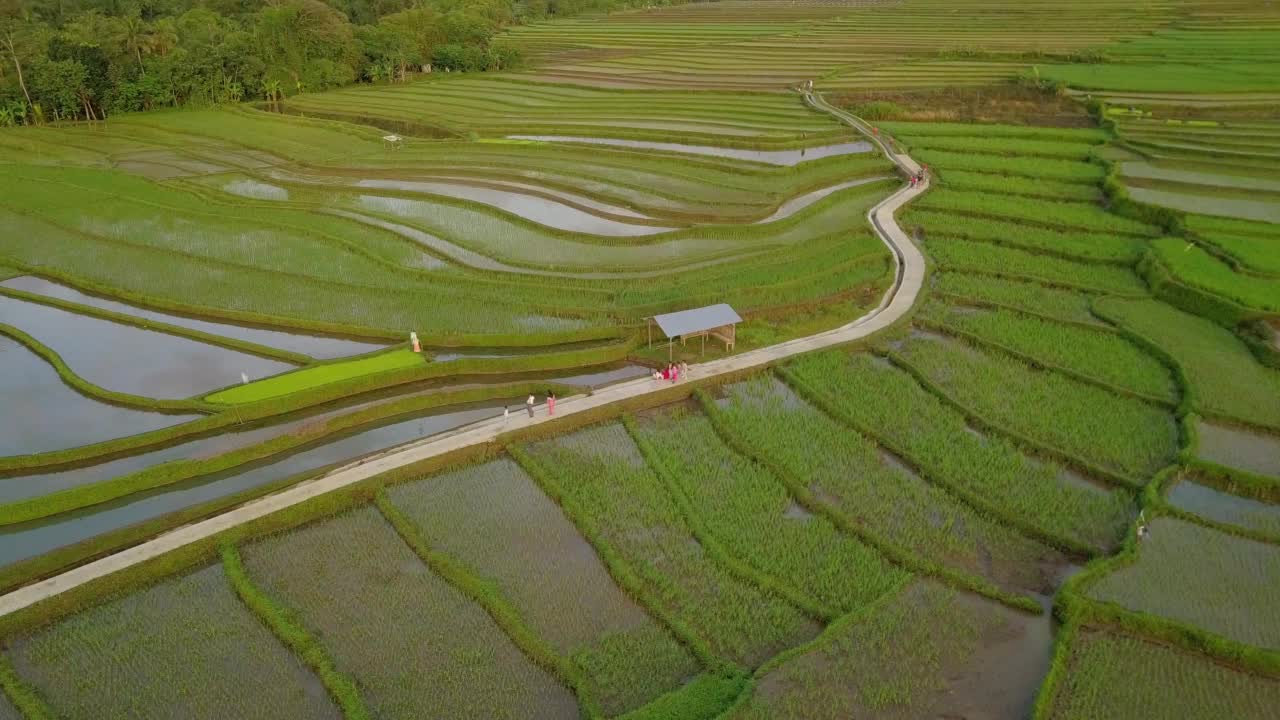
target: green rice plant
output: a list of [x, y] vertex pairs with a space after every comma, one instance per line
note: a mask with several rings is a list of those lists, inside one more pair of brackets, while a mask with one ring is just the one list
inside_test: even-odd
[[644, 584], [652, 608], [674, 619], [708, 645], [717, 656], [748, 666], [754, 666], [781, 650], [799, 644], [816, 635], [818, 628], [792, 605], [731, 573], [696, 540], [695, 533], [659, 477], [654, 474], [621, 424], [597, 426], [528, 446], [528, 460], [537, 464], [538, 472], [531, 472], [609, 562], [613, 575], [619, 575], [614, 563], [621, 563]]
[[1226, 638], [1261, 648], [1280, 649], [1280, 628], [1273, 621], [1280, 592], [1280, 547], [1231, 535], [1178, 519], [1160, 517], [1150, 522], [1150, 535], [1137, 546], [1137, 561], [1114, 570], [1084, 590], [1090, 598], [1119, 605], [1127, 609], [1191, 625]]
[[912, 153], [912, 157], [938, 170], [944, 175], [951, 170], [959, 170], [1025, 177], [1033, 180], [1043, 178], [1048, 180], [1096, 185], [1104, 179], [1107, 171], [1101, 165], [1064, 160], [1037, 158], [1009, 157], [930, 150], [920, 150]]
[[1280, 699], [1280, 683], [1272, 679], [1250, 674], [1195, 654], [1107, 629], [1085, 629], [1076, 633], [1068, 651], [1065, 681], [1057, 691], [1053, 707], [1035, 717], [1039, 720], [1082, 720], [1107, 717], [1176, 717], [1191, 720], [1215, 720], [1226, 717], [1248, 720], [1262, 720], [1271, 716]]
[[1163, 238], [1151, 244], [1153, 253], [1178, 281], [1183, 283], [1229, 299], [1246, 307], [1270, 313], [1280, 313], [1280, 278], [1267, 278], [1236, 272], [1228, 265], [1194, 244], [1190, 244], [1179, 238]]
[[380, 372], [416, 366], [425, 363], [424, 357], [407, 347], [350, 360], [325, 363], [218, 391], [205, 397], [210, 402], [229, 404], [252, 402], [303, 391], [333, 382], [351, 379]]
[[1269, 240], [1253, 236], [1202, 232], [1197, 234], [1200, 239], [1209, 243], [1248, 270], [1273, 276], [1280, 275], [1280, 240]]
[[219, 565], [214, 565], [134, 592], [9, 639], [7, 653], [20, 677], [38, 691], [59, 718], [135, 717], [146, 718], [188, 717], [192, 718], [255, 717], [338, 718], [342, 716], [316, 677], [241, 604]]
[[55, 716], [53, 712], [38, 694], [18, 677], [5, 655], [0, 655], [0, 720], [54, 720]]
[[1135, 273], [1128, 268], [1099, 264], [1090, 264], [1047, 256], [1018, 249], [945, 237], [929, 236], [926, 243], [926, 250], [943, 268], [960, 274], [970, 272], [990, 274], [1017, 280], [1027, 280], [1072, 289], [1131, 296], [1146, 294], [1146, 287]]
[[242, 602], [283, 642], [309, 667], [314, 671], [341, 708], [345, 720], [366, 720], [370, 716], [354, 682], [349, 678], [336, 670], [332, 660], [321, 645], [303, 628], [292, 621], [284, 609], [256, 588], [245, 572], [239, 553], [233, 545], [224, 545], [221, 552], [223, 570]]
[[895, 133], [913, 150], [935, 150], [947, 152], [983, 154], [992, 156], [1039, 157], [1081, 161], [1087, 161], [1092, 155], [1092, 143], [1056, 139], [1036, 139], [988, 136], [981, 132], [980, 126], [975, 126], [973, 134], [968, 136], [922, 135], [918, 136]]
[[1041, 76], [1079, 88], [1097, 90], [1121, 90], [1153, 93], [1170, 92], [1179, 93], [1280, 92], [1280, 81], [1275, 77], [1275, 64], [1242, 62], [1238, 58], [1233, 62], [1190, 64], [1182, 62], [1044, 65], [1038, 66]]
[[797, 383], [805, 398], [904, 459], [926, 477], [1007, 524], [1038, 529], [1038, 536], [1065, 547], [1090, 546], [1104, 548], [1114, 545], [1127, 522], [1131, 497], [1119, 490], [1103, 493], [1063, 480], [1061, 467], [1029, 458], [999, 435], [982, 435], [972, 430], [963, 415], [921, 387], [910, 375], [870, 356], [827, 352], [804, 356], [784, 367], [788, 383]]
[[1273, 400], [1280, 395], [1280, 371], [1260, 365], [1247, 347], [1234, 334], [1213, 322], [1153, 300], [1129, 300], [1103, 297], [1095, 302], [1095, 308], [1100, 315], [1143, 338], [1168, 353], [1181, 369], [1192, 395], [1192, 406], [1207, 414], [1236, 419], [1258, 425], [1280, 430], [1280, 405]]
[[1186, 219], [1187, 228], [1198, 233], [1223, 233], [1264, 238], [1273, 238], [1280, 239], [1280, 229], [1273, 223], [1256, 222], [1234, 218], [1214, 217], [1202, 215], [1188, 215]]
[[956, 170], [946, 170], [941, 177], [941, 184], [947, 188], [965, 191], [975, 191], [1026, 196], [1054, 200], [1085, 202], [1097, 202], [1101, 197], [1101, 192], [1098, 188], [1087, 185], [1043, 179], [1032, 180], [1004, 175]]
[[977, 305], [1016, 309], [1022, 312], [1073, 323], [1096, 325], [1102, 324], [1090, 311], [1091, 296], [1085, 293], [1051, 287], [1035, 283], [980, 275], [951, 272], [944, 272], [934, 275], [934, 289], [948, 298]]
[[[925, 560], [986, 578], [1004, 587], [1040, 590], [1047, 584], [1040, 567], [1063, 560], [1054, 550], [1017, 533], [969, 507], [927, 481], [864, 436], [826, 416], [774, 377], [764, 375], [725, 388], [726, 399], [717, 401], [717, 414], [734, 435], [792, 475], [807, 482], [814, 495], [836, 512]], [[793, 511], [797, 520], [812, 521]]]
[[245, 567], [254, 585], [286, 609], [288, 615], [323, 643], [337, 669], [357, 681], [372, 714], [378, 717], [421, 717], [423, 713], [485, 718], [577, 715], [577, 705], [571, 693], [550, 674], [527, 659], [483, 610], [431, 572], [372, 508], [365, 507], [283, 534], [245, 545], [241, 550]]
[[726, 717], [732, 720], [801, 719], [868, 717], [915, 718], [958, 713], [996, 716], [1014, 708], [1001, 708], [1000, 703], [1018, 704], [966, 685], [960, 678], [988, 667], [1001, 676], [1001, 686], [1032, 693], [1039, 677], [1036, 666], [1013, 668], [1001, 665], [999, 644], [1001, 635], [1031, 633], [1030, 625], [1047, 622], [926, 581], [918, 581], [860, 613], [851, 613], [833, 624], [816, 641], [777, 658], [759, 672], [751, 695], [744, 697]]
[[1013, 352], [1031, 360], [1146, 397], [1156, 398], [1170, 404], [1176, 401], [1178, 392], [1169, 368], [1141, 348], [1116, 333], [1057, 323], [1014, 311], [999, 309], [987, 310], [951, 307], [932, 302], [925, 305], [922, 316], [928, 321]]
[[903, 581], [905, 574], [855, 538], [845, 535], [824, 516], [810, 514], [788, 493], [784, 485], [765, 468], [737, 454], [720, 439], [709, 419], [680, 407], [641, 418], [634, 423], [637, 441], [657, 473], [667, 473], [687, 499], [711, 535], [748, 564], [799, 589], [822, 604], [848, 612], [871, 602]]
[[876, 124], [895, 135], [910, 138], [937, 137], [969, 137], [1023, 139], [1072, 142], [1092, 145], [1104, 143], [1109, 139], [1108, 133], [1102, 129], [1090, 128], [1043, 127], [1014, 125], [941, 122], [915, 122], [891, 121]]
[[900, 223], [907, 227], [920, 226], [927, 234], [933, 230], [956, 237], [1022, 248], [1048, 255], [1091, 261], [1134, 263], [1146, 249], [1146, 243], [1136, 238], [1099, 232], [1063, 231], [961, 214], [915, 209], [914, 205], [900, 214]]
[[456, 559], [490, 584], [512, 605], [531, 630], [584, 674], [587, 691], [608, 716], [620, 715], [676, 688], [699, 671], [697, 662], [678, 641], [614, 584], [604, 565], [556, 504], [544, 495], [514, 461], [501, 459], [388, 489], [387, 496], [409, 518], [430, 546]]
[[982, 419], [1016, 431], [1071, 456], [1130, 478], [1145, 479], [1171, 461], [1177, 450], [1177, 431], [1169, 410], [1085, 384], [1054, 371], [1037, 369], [1018, 359], [980, 351], [955, 341], [925, 339], [908, 341], [896, 355], [946, 395]]
[[942, 188], [929, 193], [914, 202], [912, 206], [922, 209], [999, 218], [1007, 218], [1042, 226], [1151, 237], [1159, 234], [1159, 228], [1145, 223], [1108, 213], [1098, 205], [1087, 203], [1049, 201], [1032, 198], [983, 192], [971, 192]]

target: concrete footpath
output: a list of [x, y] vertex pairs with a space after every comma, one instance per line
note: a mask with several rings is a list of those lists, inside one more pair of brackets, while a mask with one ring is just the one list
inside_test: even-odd
[[[522, 406], [508, 418], [496, 417], [399, 447], [253, 501], [213, 517], [165, 533], [143, 543], [9, 593], [0, 598], [0, 616], [11, 614], [58, 594], [212, 536], [230, 528], [395, 469], [416, 462], [473, 445], [489, 442], [506, 432], [547, 422], [546, 406], [538, 406], [535, 417], [529, 419]], [[912, 308], [922, 286], [926, 263], [921, 253], [893, 218], [896, 211], [928, 188], [928, 181], [914, 188], [905, 186], [868, 211], [868, 218], [893, 255], [896, 268], [895, 281], [878, 307], [856, 321], [832, 330], [692, 366], [686, 378], [696, 380], [758, 367], [805, 353], [865, 338], [897, 322]], [[557, 401], [556, 417], [572, 415], [669, 387], [669, 383], [646, 377], [601, 388], [590, 395], [575, 395]], [[907, 174], [918, 172], [919, 166], [907, 156], [897, 154], [862, 121], [827, 104], [818, 94], [804, 93], [807, 104], [836, 117], [867, 135]]]

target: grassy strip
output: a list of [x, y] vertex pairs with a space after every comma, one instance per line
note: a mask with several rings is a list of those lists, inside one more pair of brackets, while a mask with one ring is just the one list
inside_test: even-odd
[[710, 720], [721, 717], [730, 709], [748, 685], [750, 678], [744, 673], [718, 673], [701, 675], [682, 687], [667, 693], [639, 708], [620, 716], [617, 720]]
[[1144, 484], [1141, 480], [1119, 472], [1097, 466], [1066, 451], [1053, 447], [1029, 437], [1018, 431], [988, 420], [968, 409], [924, 374], [908, 362], [899, 354], [892, 351], [885, 351], [885, 357], [896, 366], [908, 373], [923, 387], [983, 430], [1000, 434], [1010, 438], [1037, 453], [1044, 455], [1089, 474], [1106, 480], [1122, 487], [1133, 490], [1139, 490]]
[[634, 598], [671, 630], [704, 666], [717, 672], [740, 672], [734, 665], [717, 657], [708, 644], [698, 636], [694, 630], [666, 611], [653, 595], [654, 591], [630, 568], [625, 559], [603, 536], [594, 526], [581, 520], [586, 515], [583, 509], [576, 506], [570, 498], [559, 492], [556, 483], [550, 480], [545, 467], [518, 445], [510, 445], [506, 449], [511, 456], [537, 483], [544, 492], [566, 510], [566, 515], [572, 519], [584, 537], [594, 547], [617, 584]]
[[1155, 251], [1151, 250], [1144, 254], [1137, 267], [1138, 272], [1151, 288], [1153, 294], [1160, 299], [1184, 311], [1210, 319], [1228, 328], [1233, 328], [1244, 322], [1263, 317], [1264, 313], [1258, 310], [1245, 307], [1227, 298], [1206, 290], [1188, 285], [1174, 276]]
[[1054, 640], [1054, 649], [1051, 663], [1035, 699], [1031, 717], [1035, 720], [1050, 720], [1063, 684], [1067, 679], [1068, 667], [1071, 659], [1072, 645], [1080, 629], [1081, 623], [1076, 617], [1069, 617], [1058, 631]]
[[581, 705], [592, 718], [601, 717], [603, 712], [596, 701], [588, 695], [586, 678], [578, 667], [558, 653], [526, 624], [515, 607], [503, 597], [496, 583], [480, 578], [463, 564], [444, 553], [432, 549], [410, 519], [391, 502], [384, 490], [380, 489], [375, 496], [375, 505], [401, 538], [431, 570], [482, 607], [496, 623], [529, 658], [555, 675], [575, 692]]
[[[646, 438], [636, 427], [633, 416], [622, 415], [622, 424], [635, 443], [652, 471], [660, 479], [687, 522], [696, 538], [716, 561], [740, 579], [775, 595], [802, 610], [820, 622], [829, 622], [840, 615], [839, 611], [814, 600], [786, 582], [763, 571], [757, 570], [735, 556], [730, 549], [719, 541], [698, 515], [688, 496], [679, 486], [671, 471], [661, 459]], [[694, 393], [702, 398], [704, 392], [699, 390]]]
[[0, 655], [0, 689], [18, 711], [22, 717], [28, 720], [54, 720], [57, 716], [53, 711], [32, 687], [23, 682], [5, 656]]
[[366, 375], [416, 366], [426, 362], [423, 356], [406, 348], [399, 348], [360, 358], [321, 364], [217, 391], [204, 396], [209, 403], [238, 404], [259, 401], [312, 389], [317, 387]]
[[778, 367], [777, 371], [780, 377], [802, 397], [837, 421], [875, 440], [895, 454], [915, 472], [981, 514], [1017, 530], [1023, 534], [1069, 554], [1086, 557], [1099, 556], [1101, 549], [1071, 537], [1046, 530], [1016, 514], [1005, 511], [976, 494], [925, 471], [910, 461], [911, 455], [902, 447], [854, 419], [820, 393], [814, 390], [802, 379], [785, 367]]
[[956, 571], [915, 555], [846, 516], [843, 512], [818, 499], [803, 480], [794, 476], [763, 454], [750, 447], [726, 425], [719, 408], [709, 394], [700, 389], [695, 392], [716, 431], [730, 448], [766, 468], [784, 484], [792, 496], [810, 512], [825, 517], [843, 532], [850, 534], [873, 548], [892, 563], [909, 571], [935, 577], [955, 587], [980, 594], [1017, 609], [1038, 614], [1043, 611], [1038, 602], [1027, 596], [1007, 592], [980, 578]]
[[406, 370], [378, 373], [324, 386], [307, 391], [238, 406], [208, 417], [154, 431], [80, 447], [44, 453], [0, 458], [0, 475], [39, 469], [49, 469], [137, 452], [216, 432], [226, 427], [248, 423], [403, 384], [447, 377], [497, 377], [542, 371], [577, 370], [621, 360], [629, 354], [632, 344], [617, 343], [604, 346], [539, 355], [503, 358], [469, 358], [443, 363], [430, 363]]
[[[281, 454], [336, 434], [427, 409], [500, 397], [517, 397], [533, 392], [544, 392], [548, 387], [547, 383], [518, 383], [435, 393], [388, 402], [330, 419], [319, 426], [301, 428], [293, 432], [211, 458], [175, 460], [122, 476], [0, 505], [0, 526], [22, 523], [92, 506], [141, 492], [224, 471]], [[566, 395], [572, 394], [574, 388], [551, 385]]]
[[1273, 478], [1218, 464], [1199, 458], [1187, 458], [1184, 464], [1197, 471], [1196, 476], [1197, 481], [1229, 493], [1246, 497], [1272, 504], [1280, 504], [1280, 482]]
[[89, 306], [57, 298], [0, 286], [0, 294], [22, 300], [49, 306], [91, 317], [152, 331], [160, 332], [267, 358], [300, 365], [310, 364], [315, 359], [303, 354], [275, 348], [227, 336], [219, 335], [127, 314]]
[[223, 567], [236, 592], [248, 608], [287, 646], [309, 667], [314, 671], [341, 709], [346, 720], [368, 720], [371, 716], [354, 680], [337, 669], [333, 660], [318, 639], [292, 617], [290, 611], [279, 604], [254, 585], [243, 566], [239, 552], [234, 545], [226, 544], [221, 549]]
[[55, 351], [16, 327], [0, 323], [0, 335], [6, 335], [19, 342], [53, 366], [61, 380], [76, 391], [90, 398], [117, 405], [161, 412], [176, 413], [196, 412], [201, 413], [213, 413], [220, 409], [216, 406], [200, 400], [175, 400], [157, 399], [113, 391], [94, 384], [76, 374]]

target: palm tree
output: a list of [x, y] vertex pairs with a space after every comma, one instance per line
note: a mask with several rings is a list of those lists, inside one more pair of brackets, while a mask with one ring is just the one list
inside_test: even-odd
[[273, 103], [278, 101], [281, 95], [281, 82], [276, 79], [263, 81], [263, 91], [269, 101]]
[[118, 20], [118, 37], [121, 47], [135, 56], [141, 71], [145, 76], [145, 71], [142, 58], [143, 50], [149, 48], [150, 38], [150, 29], [148, 23], [141, 18], [140, 11], [135, 7], [133, 11]]

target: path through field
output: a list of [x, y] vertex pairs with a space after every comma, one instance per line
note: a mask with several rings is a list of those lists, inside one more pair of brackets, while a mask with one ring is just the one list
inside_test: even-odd
[[[532, 419], [521, 411], [508, 418], [497, 417], [400, 447], [354, 463], [272, 495], [266, 496], [214, 517], [173, 530], [141, 544], [19, 589], [0, 598], [0, 616], [8, 615], [56, 595], [250, 521], [397, 468], [469, 446], [492, 441], [504, 433], [549, 421], [545, 407], [540, 407]], [[688, 379], [695, 380], [761, 367], [793, 356], [861, 339], [895, 324], [913, 307], [922, 286], [925, 272], [925, 258], [893, 218], [896, 211], [929, 188], [927, 182], [913, 187], [906, 185], [868, 211], [868, 219], [895, 258], [896, 278], [878, 307], [857, 320], [832, 330], [725, 358], [691, 366]], [[589, 395], [575, 395], [557, 402], [557, 416], [567, 416], [661, 390], [667, 383], [645, 378], [609, 386]], [[805, 93], [805, 101], [814, 108], [830, 114], [867, 136], [906, 174], [915, 174], [921, 167], [906, 154], [897, 154], [863, 121], [831, 106], [819, 94]]]

